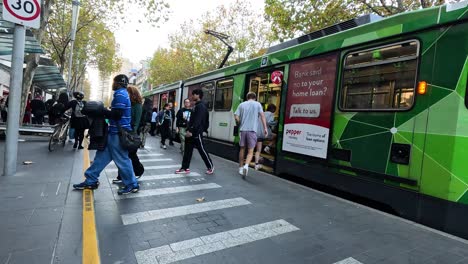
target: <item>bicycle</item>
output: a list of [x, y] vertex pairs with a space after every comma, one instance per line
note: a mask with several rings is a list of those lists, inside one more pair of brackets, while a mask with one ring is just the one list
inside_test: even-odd
[[49, 141], [49, 145], [48, 148], [50, 152], [54, 151], [56, 147], [56, 145], [62, 144], [62, 147], [64, 147], [66, 142], [67, 137], [70, 124], [70, 116], [66, 115], [63, 115], [60, 119], [59, 124], [56, 125], [54, 131], [50, 137]]

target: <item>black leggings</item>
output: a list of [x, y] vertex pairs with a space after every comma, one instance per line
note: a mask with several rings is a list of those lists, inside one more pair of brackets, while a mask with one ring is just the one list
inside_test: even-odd
[[84, 133], [85, 129], [81, 128], [75, 128], [75, 145], [78, 144], [78, 146], [82, 146], [82, 144], [84, 137]]

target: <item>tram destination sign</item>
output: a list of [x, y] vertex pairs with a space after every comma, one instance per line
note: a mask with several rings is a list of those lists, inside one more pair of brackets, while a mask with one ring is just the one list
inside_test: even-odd
[[11, 22], [36, 29], [40, 27], [40, 21], [41, 5], [40, 0], [3, 0], [3, 20]]
[[337, 54], [332, 54], [325, 56], [312, 58], [292, 63], [290, 67], [286, 105], [286, 110], [283, 137], [283, 150], [319, 158], [326, 159], [327, 155], [333, 105], [333, 101], [335, 90], [335, 80], [337, 64]]

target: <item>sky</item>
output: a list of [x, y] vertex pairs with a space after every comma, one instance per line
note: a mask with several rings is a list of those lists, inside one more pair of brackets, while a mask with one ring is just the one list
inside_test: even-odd
[[[228, 6], [237, 0], [166, 0], [170, 5], [170, 9], [169, 20], [160, 24], [159, 28], [155, 27], [143, 22], [139, 23], [137, 19], [126, 24], [114, 32], [116, 40], [120, 47], [120, 56], [131, 61], [136, 69], [141, 68], [140, 63], [143, 59], [151, 58], [158, 47], [169, 48], [169, 42], [168, 36], [178, 30], [181, 24], [191, 19], [196, 20], [204, 13], [215, 10], [218, 6], [223, 5]], [[102, 91], [100, 86], [98, 73], [96, 69], [88, 69], [88, 79], [90, 80], [92, 87], [90, 98], [96, 100], [101, 99]], [[263, 10], [264, 4], [264, 0], [244, 0], [251, 4], [252, 8]], [[144, 12], [136, 6], [128, 10], [128, 14], [133, 17], [138, 18]]]
[[[115, 32], [116, 40], [120, 45], [120, 49], [122, 56], [131, 60], [132, 62], [137, 63], [144, 59], [152, 56], [155, 50], [159, 47], [169, 48], [168, 35], [177, 31], [182, 23], [190, 19], [197, 20], [204, 12], [215, 10], [218, 5], [228, 5], [236, 1], [234, 0], [166, 0], [170, 5], [170, 11], [169, 20], [163, 24], [158, 28], [142, 23], [135, 22], [128, 24]], [[245, 0], [251, 3], [252, 7], [258, 9], [263, 9], [264, 0]], [[132, 9], [132, 13], [136, 12]]]

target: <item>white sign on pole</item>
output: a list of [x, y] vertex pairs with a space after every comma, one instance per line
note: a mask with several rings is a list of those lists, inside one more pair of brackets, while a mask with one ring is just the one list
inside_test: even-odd
[[28, 27], [35, 28], [40, 28], [40, 21], [41, 5], [40, 0], [3, 0], [3, 20], [9, 21], [18, 24]]

